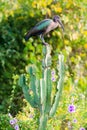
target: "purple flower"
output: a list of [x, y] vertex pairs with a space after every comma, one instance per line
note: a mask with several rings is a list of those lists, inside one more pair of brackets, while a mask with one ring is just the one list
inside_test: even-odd
[[75, 112], [75, 105], [71, 104], [68, 106], [68, 111], [71, 113]]
[[78, 130], [84, 130], [86, 129], [82, 127]]
[[17, 120], [18, 119], [14, 118], [15, 125], [17, 122]]
[[77, 123], [77, 119], [73, 119], [73, 123]]
[[19, 130], [19, 127], [17, 123], [14, 127], [15, 130]]
[[51, 75], [55, 75], [55, 71], [54, 68], [51, 72]]
[[53, 69], [51, 72], [51, 77], [52, 75], [51, 79], [54, 83], [56, 80], [55, 70]]
[[53, 77], [50, 79], [54, 82], [57, 80], [55, 79], [57, 78]]
[[13, 125], [17, 123], [17, 119], [15, 118], [14, 118], [10, 120], [10, 124]]
[[15, 123], [14, 119], [11, 119], [10, 122], [11, 125], [14, 125]]

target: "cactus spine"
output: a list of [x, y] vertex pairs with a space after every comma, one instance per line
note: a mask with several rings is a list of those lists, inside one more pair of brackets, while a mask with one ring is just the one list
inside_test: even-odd
[[[43, 47], [43, 53], [42, 70], [42, 77], [41, 79], [37, 79], [36, 74], [36, 70], [37, 70], [35, 66], [33, 65], [29, 66], [28, 70], [26, 71], [29, 73], [30, 77], [30, 82], [28, 86], [26, 83], [26, 77], [25, 75], [21, 75], [19, 81], [19, 85], [22, 87], [24, 95], [26, 99], [30, 104], [32, 107], [37, 108], [39, 109], [40, 113], [40, 122], [38, 130], [46, 130], [47, 121], [50, 117], [54, 116], [55, 113], [58, 106], [62, 91], [64, 78], [64, 59], [63, 55], [59, 55], [59, 66], [57, 67], [59, 76], [59, 80], [57, 84], [57, 92], [55, 94], [53, 102], [51, 100], [52, 87], [51, 72], [51, 54], [50, 56], [51, 51], [51, 47], [48, 45]], [[28, 92], [32, 91], [32, 94], [31, 94]]]

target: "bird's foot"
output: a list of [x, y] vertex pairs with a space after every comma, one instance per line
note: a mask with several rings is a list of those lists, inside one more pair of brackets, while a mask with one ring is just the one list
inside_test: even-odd
[[49, 43], [43, 42], [43, 45], [47, 46], [48, 44]]

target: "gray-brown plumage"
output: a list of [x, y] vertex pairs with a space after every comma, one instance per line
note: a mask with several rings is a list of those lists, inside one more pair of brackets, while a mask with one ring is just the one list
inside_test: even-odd
[[45, 35], [51, 31], [58, 27], [61, 27], [64, 31], [64, 28], [59, 16], [57, 15], [52, 18], [54, 19], [46, 19], [42, 21], [37, 24], [36, 25], [36, 26], [31, 29], [25, 36], [25, 40], [27, 41], [30, 37], [39, 35], [44, 45], [45, 44], [46, 46], [46, 43], [44, 39], [44, 35]]

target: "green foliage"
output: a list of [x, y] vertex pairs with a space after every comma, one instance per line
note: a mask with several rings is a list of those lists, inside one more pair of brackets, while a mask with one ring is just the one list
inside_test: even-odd
[[7, 129], [12, 130], [13, 130], [13, 127], [12, 129], [9, 123], [9, 119], [7, 115], [0, 114], [0, 129], [3, 130], [9, 130]]

